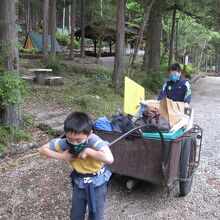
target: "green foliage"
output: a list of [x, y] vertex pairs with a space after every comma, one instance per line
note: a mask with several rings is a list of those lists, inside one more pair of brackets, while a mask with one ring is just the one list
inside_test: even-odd
[[53, 57], [48, 57], [45, 62], [45, 67], [49, 69], [52, 69], [52, 72], [50, 72], [54, 75], [55, 74], [63, 75], [61, 74], [64, 73], [68, 72], [68, 66], [62, 62], [63, 57], [56, 56], [55, 60]]
[[5, 146], [4, 145], [0, 143], [0, 155], [4, 152]]
[[166, 72], [162, 69], [159, 69], [149, 72], [143, 76], [142, 82], [142, 86], [149, 89], [150, 90], [154, 93], [157, 94], [159, 94], [160, 91], [162, 86], [167, 79], [167, 75], [165, 74], [167, 71]]
[[92, 40], [93, 39], [85, 38], [85, 46], [93, 46], [94, 44]]
[[[101, 95], [105, 97], [107, 97], [109, 93], [108, 89], [106, 89], [111, 87], [112, 79], [112, 74], [111, 70], [107, 69], [103, 67], [99, 67], [96, 69], [96, 73], [91, 77], [92, 79], [92, 87], [90, 92], [94, 94]], [[97, 88], [98, 85], [98, 90]]]
[[0, 41], [0, 48], [3, 48], [1, 49], [0, 58], [0, 74], [3, 74], [5, 70], [5, 67], [4, 66], [7, 59], [8, 59], [10, 47], [10, 43], [8, 43], [4, 41]]
[[0, 46], [1, 48], [1, 45], [3, 49], [1, 54], [0, 55], [0, 99], [1, 103], [0, 104], [0, 108], [4, 108], [10, 104], [15, 105], [19, 105], [27, 95], [28, 86], [27, 82], [24, 81], [16, 71], [6, 72], [5, 69], [5, 63], [8, 58], [10, 49], [10, 43], [2, 42], [1, 41]]
[[27, 140], [27, 141], [31, 139], [31, 136], [27, 131], [19, 129], [19, 130], [9, 126], [3, 126], [5, 127], [0, 127], [0, 151], [3, 150], [4, 150], [4, 146], [6, 146], [11, 142], [17, 142], [21, 140]]
[[[56, 34], [56, 38], [59, 44], [63, 45], [64, 46], [70, 46], [71, 40], [71, 39], [70, 35], [66, 35], [60, 34], [58, 31]], [[80, 43], [74, 39], [74, 49], [79, 49], [80, 45]]]
[[19, 52], [23, 52], [35, 54], [37, 51], [37, 49], [35, 48], [24, 48], [21, 43], [22, 42], [18, 42], [17, 47], [19, 51]]
[[149, 71], [146, 73], [141, 71], [141, 64], [139, 63], [135, 64], [137, 65], [135, 69], [134, 67], [131, 72], [129, 77], [137, 83], [145, 88], [146, 96], [146, 97], [151, 98], [155, 95], [158, 96], [159, 93], [163, 84], [167, 81], [168, 74], [169, 74], [167, 70], [167, 62], [166, 64], [165, 62], [161, 64], [160, 67], [154, 70]]
[[33, 117], [26, 115], [24, 115], [23, 118], [23, 129], [15, 129], [14, 127], [8, 126], [0, 126], [0, 155], [4, 152], [5, 148], [11, 143], [13, 142], [16, 143], [22, 140], [23, 141], [30, 141], [32, 137], [31, 134], [31, 133], [36, 126], [34, 122]]
[[23, 47], [19, 49], [19, 52], [29, 53], [34, 54], [38, 51], [37, 50], [36, 48], [23, 48]]
[[194, 74], [198, 72], [199, 71], [197, 67], [195, 67], [192, 65], [187, 65], [186, 68], [186, 73], [190, 74]]
[[194, 73], [195, 74], [200, 70], [198, 68], [193, 66], [194, 65], [187, 65], [185, 69], [185, 71], [184, 69], [184, 65], [182, 64], [180, 64], [180, 65], [182, 69], [183, 71], [184, 70], [184, 79], [185, 78], [186, 78], [190, 79]]
[[134, 23], [139, 24], [141, 20], [143, 13], [144, 9], [143, 5], [143, 1], [141, 5], [140, 3], [142, 2], [138, 1], [128, 0], [126, 3], [126, 10], [127, 8], [126, 12], [132, 21]]
[[19, 105], [22, 101], [23, 99], [27, 97], [28, 85], [18, 74], [14, 72], [9, 72], [11, 73], [5, 73], [1, 75], [0, 76], [0, 93], [1, 107], [5, 107], [9, 105], [10, 104], [15, 105]]
[[[122, 108], [123, 102], [121, 97], [114, 93], [111, 87], [111, 80], [112, 74], [111, 70], [103, 68], [105, 67], [90, 68], [90, 73], [88, 66], [85, 71], [82, 69], [79, 71], [73, 73], [71, 72], [65, 75], [64, 82], [65, 86], [57, 87], [55, 91], [52, 87], [44, 88], [47, 90], [43, 93], [44, 94], [40, 93], [41, 98], [37, 95], [38, 100], [40, 98], [44, 100], [48, 100], [48, 102], [52, 100], [56, 100], [58, 104], [64, 108], [72, 109], [80, 111], [85, 111], [95, 117], [99, 117], [105, 115], [111, 115], [115, 112], [118, 112]], [[36, 94], [33, 93], [34, 100]]]
[[56, 38], [59, 43], [64, 46], [66, 46], [70, 44], [70, 36], [68, 35], [63, 35], [57, 32], [56, 34]]
[[110, 26], [115, 24], [115, 21], [117, 13], [116, 2], [112, 1], [103, 1], [97, 0], [99, 1], [92, 0], [94, 1], [87, 1], [87, 4], [86, 9], [87, 7], [87, 12], [91, 18], [90, 23], [93, 24], [97, 24], [99, 25], [94, 25], [93, 29], [94, 28], [98, 31], [101, 36], [103, 35], [103, 28], [106, 26]]
[[80, 44], [79, 41], [75, 40], [74, 41], [74, 49], [78, 49], [77, 50], [80, 48]]
[[23, 115], [23, 126], [25, 130], [27, 130], [32, 131], [33, 129], [34, 127], [35, 129], [36, 125], [32, 116], [28, 115]]

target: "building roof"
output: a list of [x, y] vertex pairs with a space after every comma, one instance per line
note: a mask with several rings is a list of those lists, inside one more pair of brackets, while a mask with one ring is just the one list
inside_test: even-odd
[[[116, 39], [116, 26], [101, 25], [95, 24], [90, 24], [85, 27], [85, 37], [88, 38], [93, 39], [91, 40], [96, 40], [100, 37], [102, 37], [103, 40], [108, 40], [115, 41]], [[133, 28], [125, 27], [125, 36], [128, 37], [134, 36], [138, 34], [138, 30], [137, 28]], [[81, 30], [79, 30], [75, 32], [75, 36], [77, 37], [81, 37]]]

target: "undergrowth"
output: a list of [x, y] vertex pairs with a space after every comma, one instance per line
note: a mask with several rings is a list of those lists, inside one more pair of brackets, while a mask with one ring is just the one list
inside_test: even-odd
[[27, 115], [24, 115], [23, 118], [23, 124], [22, 129], [17, 129], [13, 127], [9, 126], [0, 126], [0, 155], [4, 152], [5, 148], [11, 143], [17, 143], [22, 140], [23, 141], [30, 141], [31, 139], [32, 134], [33, 130], [36, 126], [32, 117]]

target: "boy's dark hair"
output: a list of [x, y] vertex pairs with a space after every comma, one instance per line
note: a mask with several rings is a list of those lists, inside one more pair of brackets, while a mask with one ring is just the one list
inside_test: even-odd
[[178, 63], [174, 63], [176, 64], [172, 64], [169, 68], [169, 71], [174, 71], [181, 72], [181, 67]]
[[89, 135], [92, 129], [92, 121], [86, 113], [80, 112], [73, 112], [65, 119], [64, 124], [64, 131], [67, 132], [72, 132], [76, 134], [84, 134]]

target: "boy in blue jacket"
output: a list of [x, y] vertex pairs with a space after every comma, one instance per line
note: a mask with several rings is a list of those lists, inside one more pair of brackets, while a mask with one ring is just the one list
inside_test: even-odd
[[188, 80], [184, 80], [180, 79], [181, 73], [181, 69], [180, 65], [176, 63], [177, 64], [172, 64], [169, 69], [170, 73], [170, 80], [165, 83], [162, 88], [162, 90], [160, 94], [158, 99], [159, 101], [162, 100], [167, 97], [168, 98], [174, 101], [183, 102], [184, 102], [186, 107], [187, 106], [190, 104], [191, 100], [191, 92], [190, 85]]
[[70, 162], [74, 170], [70, 175], [73, 185], [72, 207], [71, 212], [71, 220], [85, 220], [86, 206], [88, 203], [89, 211], [89, 219], [94, 220], [102, 220], [104, 211], [105, 195], [107, 191], [107, 183], [112, 173], [106, 168], [105, 164], [109, 164], [113, 163], [113, 156], [108, 146], [108, 142], [102, 140], [92, 132], [92, 121], [84, 112], [74, 112], [66, 118], [64, 124], [65, 138], [61, 139], [60, 138], [54, 139], [40, 148], [38, 152], [48, 157], [69, 162]]

